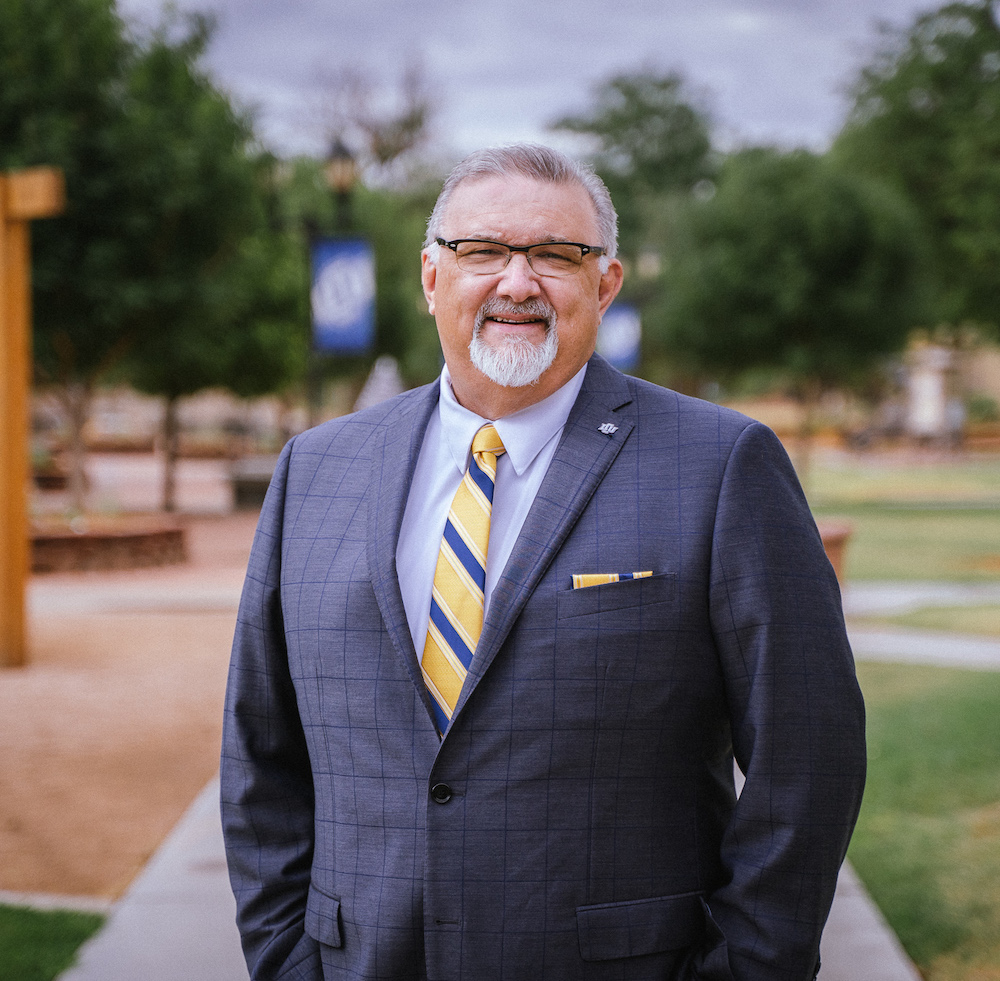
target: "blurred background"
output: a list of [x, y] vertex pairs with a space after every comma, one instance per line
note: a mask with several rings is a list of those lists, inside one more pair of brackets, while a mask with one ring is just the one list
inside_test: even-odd
[[[187, 545], [132, 544], [133, 564], [211, 564], [237, 540], [226, 575], [237, 575], [274, 459], [286, 439], [310, 425], [435, 378], [441, 353], [420, 289], [419, 256], [426, 220], [445, 172], [472, 148], [522, 140], [549, 143], [595, 165], [619, 209], [625, 288], [602, 327], [598, 350], [629, 373], [742, 410], [772, 426], [788, 447], [842, 578], [853, 637], [901, 637], [895, 654], [878, 657], [855, 643], [870, 714], [871, 780], [851, 860], [924, 978], [1000, 980], [1000, 663], [944, 667], [915, 652], [971, 638], [1000, 646], [1000, 25], [993, 0], [945, 4], [898, 0], [660, 2], [479, 4], [228, 0], [0, 0], [0, 172], [55, 165], [66, 175], [66, 210], [32, 226], [31, 513], [37, 587], [51, 602], [26, 674], [60, 655], [76, 629], [50, 592], [71, 573], [101, 564], [78, 544], [143, 517], [188, 535]], [[13, 805], [0, 834], [0, 858], [32, 848], [17, 823], [32, 766], [6, 778]], [[132, 864], [136, 866], [191, 796], [164, 808]], [[76, 892], [119, 896], [133, 865], [112, 882], [82, 878]], [[0, 873], [0, 890], [53, 891], [31, 876]], [[215, 730], [209, 722], [194, 785], [212, 774]], [[0, 698], [14, 710], [24, 693], [0, 671]], [[211, 653], [222, 685], [227, 644], [221, 639]], [[5, 744], [14, 758], [29, 738], [22, 729]], [[58, 742], [43, 742], [37, 759], [52, 758]], [[37, 813], [57, 811], [42, 794]]]

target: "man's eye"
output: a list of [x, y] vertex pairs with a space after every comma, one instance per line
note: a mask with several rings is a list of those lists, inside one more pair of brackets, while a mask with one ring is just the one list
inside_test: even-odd
[[571, 268], [579, 265], [582, 260], [578, 250], [561, 248], [547, 248], [532, 253], [532, 261], [553, 269]]
[[471, 258], [492, 258], [504, 255], [506, 251], [498, 246], [480, 245], [463, 252], [464, 257]]

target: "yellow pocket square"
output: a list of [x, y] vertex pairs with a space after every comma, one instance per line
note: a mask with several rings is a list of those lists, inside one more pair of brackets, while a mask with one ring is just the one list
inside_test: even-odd
[[597, 585], [617, 582], [625, 580], [644, 578], [652, 576], [652, 571], [643, 571], [639, 572], [609, 573], [575, 574], [572, 577], [572, 589], [584, 588]]

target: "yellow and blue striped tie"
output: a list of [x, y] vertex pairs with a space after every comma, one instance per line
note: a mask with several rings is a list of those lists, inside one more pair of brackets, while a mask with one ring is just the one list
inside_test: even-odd
[[470, 465], [454, 497], [447, 520], [435, 571], [427, 636], [421, 664], [424, 678], [431, 695], [438, 731], [443, 734], [451, 718], [482, 630], [486, 563], [497, 459], [505, 450], [494, 426], [485, 424], [473, 439]]

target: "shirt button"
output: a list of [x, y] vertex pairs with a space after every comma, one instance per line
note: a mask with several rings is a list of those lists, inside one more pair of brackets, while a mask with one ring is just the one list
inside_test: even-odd
[[452, 789], [446, 784], [440, 783], [433, 786], [430, 792], [432, 800], [436, 803], [441, 804], [446, 804], [452, 799]]

